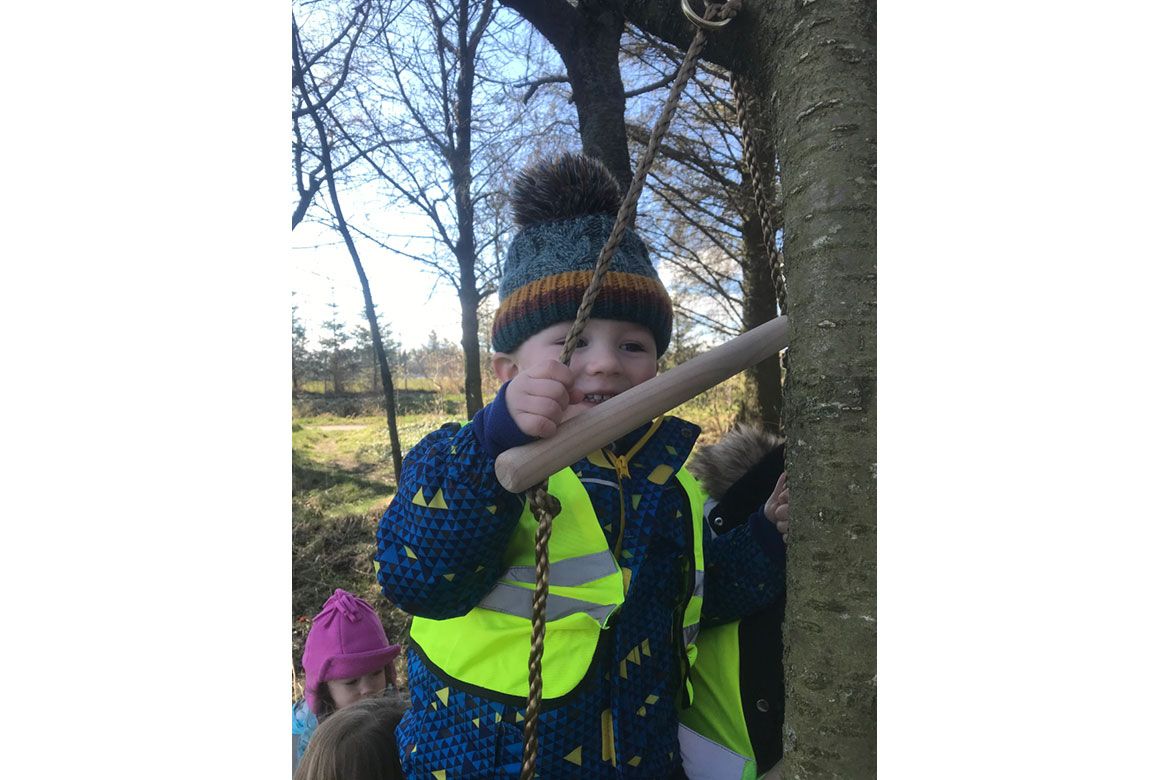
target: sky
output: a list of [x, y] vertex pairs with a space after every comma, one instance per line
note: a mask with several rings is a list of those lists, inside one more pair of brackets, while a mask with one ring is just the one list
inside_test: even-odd
[[[387, 320], [395, 337], [408, 349], [423, 345], [433, 329], [441, 339], [460, 343], [461, 329], [458, 298], [452, 286], [411, 261], [355, 236], [374, 302], [379, 308], [380, 322]], [[362, 291], [353, 263], [338, 233], [306, 219], [293, 231], [289, 258], [291, 291], [311, 344], [320, 336], [320, 325], [329, 315], [328, 305], [334, 294], [345, 322], [364, 326]], [[339, 193], [348, 220], [360, 227], [367, 227], [372, 220], [378, 222], [379, 234], [430, 235], [433, 229], [431, 223], [408, 206], [387, 206], [388, 200], [375, 184], [366, 184], [356, 189]], [[528, 77], [532, 69], [560, 67], [551, 48], [538, 37], [532, 38], [531, 60], [513, 59], [503, 72], [517, 83]], [[415, 251], [426, 252], [430, 242], [415, 242]], [[405, 240], [386, 239], [388, 243], [406, 250]], [[329, 202], [325, 190], [317, 194], [317, 203]], [[513, 16], [512, 10], [501, 8], [501, 20]], [[323, 212], [316, 206], [309, 213]]]
[[[458, 298], [450, 284], [427, 272], [418, 264], [357, 238], [358, 249], [381, 320], [389, 323], [392, 333], [408, 350], [427, 342], [429, 331], [434, 330], [440, 338], [458, 343], [461, 336]], [[347, 249], [336, 232], [318, 224], [304, 221], [293, 232], [289, 256], [291, 293], [312, 344], [319, 336], [321, 323], [329, 316], [329, 304], [334, 295], [344, 321], [354, 325], [365, 324], [361, 317], [364, 305], [359, 279]], [[402, 233], [426, 230], [421, 220], [402, 210], [392, 218]]]

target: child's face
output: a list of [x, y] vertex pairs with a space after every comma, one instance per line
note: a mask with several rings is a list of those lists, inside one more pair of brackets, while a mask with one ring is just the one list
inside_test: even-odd
[[[585, 393], [585, 399], [580, 403], [570, 405], [563, 419], [567, 420], [588, 409], [655, 376], [657, 369], [656, 345], [652, 332], [643, 325], [621, 320], [591, 319], [580, 336], [571, 360], [570, 368], [574, 375], [574, 387]], [[548, 360], [559, 360], [565, 338], [572, 323], [564, 322], [549, 327], [529, 337], [512, 354], [496, 353], [492, 364], [501, 382], [513, 378], [519, 372]]]
[[385, 689], [387, 685], [385, 670], [384, 668], [359, 677], [326, 681], [326, 685], [333, 702], [338, 710], [342, 709], [363, 699], [381, 694]]

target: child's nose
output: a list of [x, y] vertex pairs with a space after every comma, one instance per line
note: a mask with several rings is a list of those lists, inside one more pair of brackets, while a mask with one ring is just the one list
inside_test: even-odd
[[596, 374], [614, 373], [620, 368], [620, 360], [616, 350], [607, 347], [591, 345], [587, 355], [585, 369], [587, 373]]

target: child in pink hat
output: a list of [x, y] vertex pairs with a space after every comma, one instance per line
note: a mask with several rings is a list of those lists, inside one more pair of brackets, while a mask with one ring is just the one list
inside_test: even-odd
[[342, 589], [337, 589], [314, 618], [306, 642], [302, 662], [305, 672], [305, 698], [293, 707], [293, 733], [297, 738], [294, 766], [301, 758], [317, 723], [336, 711], [369, 697], [381, 695], [393, 678], [391, 664], [401, 648], [398, 644], [390, 644], [377, 613], [366, 601]]

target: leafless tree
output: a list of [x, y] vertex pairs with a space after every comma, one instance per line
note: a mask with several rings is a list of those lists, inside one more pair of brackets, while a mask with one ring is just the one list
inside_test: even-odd
[[[503, 142], [513, 119], [502, 111], [489, 112], [480, 105], [495, 96], [481, 97], [486, 43], [496, 8], [493, 0], [427, 0], [398, 7], [385, 0], [372, 0], [381, 30], [365, 61], [360, 91], [340, 130], [362, 153], [363, 160], [388, 196], [426, 218], [430, 235], [391, 235], [373, 228], [362, 234], [397, 256], [417, 262], [453, 287], [460, 302], [465, 375], [464, 392], [468, 417], [483, 406], [477, 312], [480, 300], [494, 292], [499, 273], [499, 235], [503, 225], [496, 215], [502, 207], [500, 172], [508, 162]], [[495, 91], [505, 91], [498, 82]]]
[[[315, 54], [306, 49], [301, 27], [294, 13], [292, 25], [294, 110], [293, 115], [294, 127], [300, 128], [300, 120], [308, 118], [318, 145], [319, 182], [314, 186], [319, 189], [322, 183], [327, 189], [331, 206], [332, 223], [343, 239], [360, 281], [369, 328], [381, 375], [394, 470], [396, 482], [401, 472], [402, 455], [396, 420], [396, 400], [393, 382], [369, 285], [359, 253], [340, 201], [337, 170], [334, 165], [335, 143], [333, 139], [336, 127], [330, 105], [346, 82], [354, 51], [370, 20], [370, 0], [359, 0], [355, 5], [341, 32]], [[339, 70], [329, 68], [329, 59], [320, 53], [332, 51], [348, 36], [349, 42]], [[295, 134], [298, 139], [305, 137], [298, 129]], [[317, 68], [324, 70], [325, 74], [318, 75]], [[294, 213], [294, 228], [299, 221]], [[298, 189], [301, 184], [298, 166]], [[308, 190], [301, 190], [303, 199]]]
[[624, 188], [629, 186], [632, 176], [627, 140], [622, 128], [625, 114], [625, 92], [618, 60], [618, 50], [625, 23], [619, 0], [578, 0], [574, 3], [564, 0], [501, 0], [502, 4], [513, 9], [531, 23], [557, 51], [566, 71], [562, 74], [546, 74], [528, 84], [533, 89], [545, 83], [568, 82], [571, 86], [583, 152], [602, 161]]
[[[320, 144], [312, 116], [325, 110], [331, 101], [335, 100], [349, 78], [353, 58], [369, 20], [369, 2], [357, 2], [342, 19], [335, 32], [315, 50], [305, 51], [296, 16], [293, 22], [293, 140], [292, 155], [297, 193], [297, 201], [292, 214], [292, 229], [296, 228], [304, 218], [325, 180], [325, 154], [331, 151], [331, 144], [324, 146]], [[313, 83], [318, 92], [306, 99], [305, 80], [307, 71], [313, 71]], [[331, 162], [335, 176], [356, 158], [351, 156], [348, 160]], [[316, 19], [316, 26], [328, 25], [331, 20]]]

